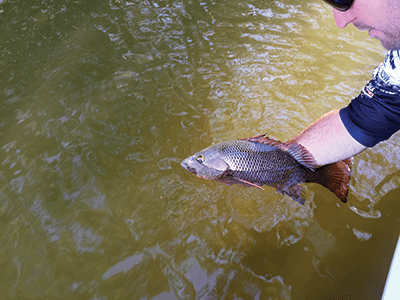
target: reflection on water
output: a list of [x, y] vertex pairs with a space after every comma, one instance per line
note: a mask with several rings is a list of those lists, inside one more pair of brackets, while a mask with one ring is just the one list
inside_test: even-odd
[[250, 1], [116, 1], [90, 4], [82, 1], [0, 1], [2, 38], [0, 67], [2, 92], [0, 130], [0, 234], [1, 272], [0, 288], [6, 299], [271, 299], [380, 298], [400, 226], [396, 212], [399, 183], [398, 135], [355, 158], [349, 204], [340, 204], [332, 193], [317, 185], [307, 184], [307, 203], [303, 206], [267, 187], [262, 191], [197, 179], [180, 167], [180, 160], [213, 143], [267, 132], [283, 140], [291, 138], [323, 113], [346, 104], [370, 80], [372, 70], [385, 56], [380, 44], [351, 29], [339, 30], [335, 28], [330, 9], [320, 2], [311, 3], [294, 0], [283, 2]]

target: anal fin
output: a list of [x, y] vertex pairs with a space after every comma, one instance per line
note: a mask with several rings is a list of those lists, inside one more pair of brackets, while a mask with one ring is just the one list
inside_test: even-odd
[[277, 187], [278, 192], [282, 193], [280, 194], [285, 194], [293, 198], [298, 203], [303, 205], [305, 202], [305, 200], [303, 190], [305, 188], [296, 184], [289, 187], [282, 187], [284, 188]]

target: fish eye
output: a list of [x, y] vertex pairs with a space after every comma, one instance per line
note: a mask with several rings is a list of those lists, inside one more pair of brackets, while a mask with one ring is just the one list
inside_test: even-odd
[[196, 157], [197, 162], [202, 163], [206, 160], [205, 159], [203, 155], [201, 154]]

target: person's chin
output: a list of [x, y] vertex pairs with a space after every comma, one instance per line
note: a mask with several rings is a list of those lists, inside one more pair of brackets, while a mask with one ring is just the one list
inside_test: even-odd
[[381, 45], [387, 50], [392, 51], [396, 50], [400, 50], [400, 40], [390, 40], [384, 39], [386, 40], [380, 39]]
[[368, 32], [370, 37], [376, 39], [378, 39], [383, 47], [388, 50], [400, 50], [400, 39], [389, 38], [383, 33], [377, 30], [371, 29]]

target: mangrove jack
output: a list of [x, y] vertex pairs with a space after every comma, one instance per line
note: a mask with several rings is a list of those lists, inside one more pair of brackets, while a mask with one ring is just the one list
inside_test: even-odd
[[228, 185], [237, 184], [262, 189], [262, 185], [272, 186], [282, 194], [287, 194], [300, 204], [304, 204], [303, 187], [298, 184], [311, 182], [319, 184], [327, 188], [346, 203], [351, 173], [351, 158], [318, 168], [315, 160], [311, 153], [301, 145], [289, 142], [285, 143], [271, 138], [265, 134], [254, 137], [224, 142], [213, 145], [183, 160], [181, 164], [184, 168], [200, 178], [222, 182]]

